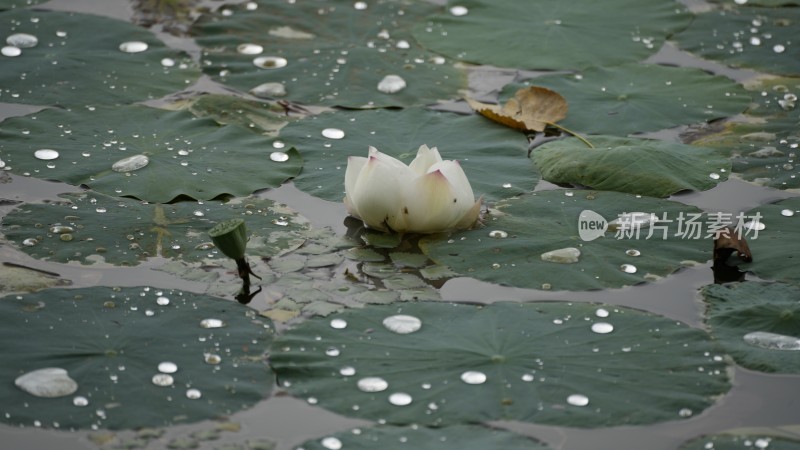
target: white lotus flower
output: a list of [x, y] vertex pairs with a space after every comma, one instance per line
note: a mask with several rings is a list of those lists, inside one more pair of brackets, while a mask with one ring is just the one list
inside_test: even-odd
[[468, 179], [457, 161], [443, 161], [437, 149], [421, 145], [413, 162], [408, 166], [396, 159], [380, 152], [374, 147], [369, 147], [369, 158], [349, 156], [345, 179], [345, 206], [350, 214], [362, 220], [369, 227], [385, 231], [416, 233], [433, 233], [468, 228], [474, 224], [479, 215], [481, 200], [476, 201]]

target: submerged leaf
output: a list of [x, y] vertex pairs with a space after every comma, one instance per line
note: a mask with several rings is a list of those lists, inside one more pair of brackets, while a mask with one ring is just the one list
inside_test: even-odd
[[[574, 427], [591, 427], [641, 424], [681, 419], [681, 409], [697, 415], [729, 388], [725, 361], [716, 357], [715, 345], [705, 332], [667, 318], [622, 307], [567, 302], [499, 303], [484, 306], [420, 302], [403, 305], [400, 315], [397, 306], [384, 305], [346, 311], [329, 318], [305, 321], [276, 340], [270, 361], [285, 389], [299, 398], [314, 397], [320, 406], [345, 415], [372, 419], [379, 417], [392, 424], [420, 424], [437, 426], [494, 420], [514, 420]], [[645, 377], [641, 367], [649, 368]]]
[[566, 117], [568, 108], [566, 100], [558, 93], [549, 89], [535, 86], [521, 88], [506, 103], [502, 108], [498, 105], [482, 103], [469, 98], [465, 99], [474, 110], [490, 119], [507, 126], [524, 131], [543, 131], [548, 124], [552, 124]]

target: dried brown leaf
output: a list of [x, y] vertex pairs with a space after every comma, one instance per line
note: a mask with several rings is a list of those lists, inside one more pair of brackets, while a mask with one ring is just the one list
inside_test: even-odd
[[514, 96], [503, 106], [479, 102], [469, 98], [466, 99], [470, 107], [485, 117], [512, 128], [525, 131], [543, 131], [548, 123], [551, 124], [566, 118], [568, 107], [566, 100], [559, 93], [543, 87], [531, 86], [517, 91]]

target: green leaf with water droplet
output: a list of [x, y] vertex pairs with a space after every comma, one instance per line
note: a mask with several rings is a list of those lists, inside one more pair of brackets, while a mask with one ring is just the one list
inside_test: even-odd
[[[400, 110], [340, 111], [312, 116], [288, 125], [281, 130], [278, 140], [297, 148], [303, 155], [306, 169], [294, 181], [296, 186], [309, 193], [327, 200], [341, 202], [344, 196], [344, 178], [348, 156], [367, 156], [369, 146], [373, 146], [382, 152], [397, 158], [407, 164], [412, 161], [421, 145], [438, 148], [444, 160], [458, 160], [469, 180], [476, 197], [483, 196], [485, 201], [493, 201], [531, 191], [539, 179], [533, 164], [525, 159], [527, 144], [525, 137], [520, 133], [476, 115], [467, 116], [418, 108], [408, 108]], [[330, 128], [344, 131], [344, 137], [340, 140], [324, 138], [322, 131]]]
[[753, 102], [744, 115], [730, 121], [708, 127], [688, 131], [684, 136], [684, 141], [697, 145], [716, 149], [720, 154], [732, 159], [732, 170], [743, 178], [756, 184], [779, 189], [800, 189], [800, 165], [796, 164], [798, 139], [796, 134], [800, 123], [796, 108], [797, 97], [800, 93], [800, 78], [781, 78], [768, 76], [758, 78], [747, 84], [746, 88], [753, 93]]
[[[15, 32], [30, 34], [38, 37], [38, 46], [22, 49], [21, 55], [13, 58], [3, 57], [3, 63], [0, 67], [0, 102], [66, 106], [77, 106], [125, 104], [153, 99], [187, 87], [200, 76], [195, 64], [186, 53], [169, 48], [150, 31], [126, 22], [93, 15], [39, 10], [17, 9], [0, 14], [0, 21], [9, 24], [16, 23]], [[120, 45], [126, 42], [141, 42], [147, 45], [146, 50], [134, 53], [120, 51]]]
[[[77, 289], [52, 289], [18, 297], [5, 297], [0, 302], [0, 310], [7, 323], [0, 330], [0, 378], [8, 381], [0, 386], [5, 414], [0, 421], [30, 427], [37, 421], [47, 428], [57, 426], [63, 429], [99, 427], [111, 429], [136, 428], [194, 422], [232, 414], [265, 398], [271, 390], [270, 371], [264, 362], [263, 353], [272, 340], [273, 327], [267, 319], [253, 320], [251, 310], [238, 304], [207, 296], [180, 291], [138, 287], [120, 288], [96, 287]], [[46, 367], [61, 367], [79, 384], [74, 394], [56, 398], [39, 398], [15, 387], [13, 380], [21, 374]], [[200, 326], [204, 319], [221, 319], [223, 327], [213, 329]], [[155, 385], [152, 379], [162, 371], [160, 379], [173, 380], [169, 385]], [[40, 301], [46, 306], [32, 312], [25, 308]], [[208, 354], [219, 354], [217, 363], [206, 363]], [[172, 362], [176, 367], [159, 369], [161, 362]]]
[[704, 58], [716, 60], [731, 66], [755, 69], [764, 72], [791, 76], [800, 73], [800, 46], [796, 45], [797, 25], [800, 21], [800, 8], [791, 7], [777, 8], [738, 6], [734, 8], [715, 9], [697, 15], [689, 27], [673, 36], [680, 48]]
[[[297, 151], [289, 150], [274, 157], [266, 139], [236, 126], [220, 126], [212, 119], [195, 117], [186, 111], [168, 111], [138, 106], [113, 108], [99, 107], [94, 110], [46, 110], [27, 117], [6, 119], [0, 126], [0, 157], [13, 173], [61, 181], [75, 185], [86, 185], [105, 194], [134, 197], [151, 202], [168, 202], [180, 197], [207, 200], [226, 195], [245, 196], [259, 189], [276, 187], [300, 171], [302, 160]], [[33, 156], [38, 149], [51, 149], [57, 152], [57, 159], [41, 160]], [[133, 166], [123, 163], [137, 157], [143, 163]]]
[[24, 8], [38, 4], [43, 2], [46, 0], [0, 0], [0, 11], [18, 8]]
[[800, 440], [797, 440], [798, 433], [797, 426], [785, 426], [783, 427], [753, 427], [749, 429], [741, 429], [727, 430], [719, 434], [708, 436], [703, 436], [684, 443], [680, 446], [679, 450], [731, 450], [754, 449], [785, 450], [800, 450]]
[[[741, 232], [747, 240], [753, 258], [753, 262], [740, 264], [740, 268], [754, 273], [761, 278], [791, 283], [800, 286], [800, 273], [797, 269], [798, 247], [800, 240], [800, 197], [794, 197], [750, 210], [742, 215], [741, 220], [734, 216], [734, 223], [740, 227]], [[760, 230], [751, 229], [747, 224], [758, 218], [759, 227], [763, 225], [764, 229]]]
[[[485, 218], [485, 227], [454, 234], [449, 238], [437, 236], [424, 237], [419, 245], [435, 262], [446, 265], [463, 276], [468, 276], [493, 283], [517, 287], [560, 290], [586, 290], [623, 287], [648, 282], [670, 274], [684, 266], [711, 259], [711, 239], [707, 238], [706, 217], [696, 208], [669, 201], [614, 192], [581, 190], [575, 191], [552, 190], [534, 193], [498, 203], [499, 212]], [[553, 251], [575, 252], [571, 248], [580, 252], [576, 262], [569, 264], [550, 261], [542, 254]], [[614, 230], [611, 224], [606, 232], [602, 231], [604, 224], [619, 219], [621, 214], [639, 212], [636, 227], [632, 215], [622, 216], [628, 228]], [[489, 236], [492, 230], [504, 230], [508, 237], [496, 238]], [[665, 222], [642, 221], [652, 214]], [[599, 236], [592, 240], [582, 240], [581, 235], [588, 237]], [[595, 212], [598, 216], [586, 215], [586, 211]], [[687, 223], [693, 216], [694, 226]]]
[[532, 157], [544, 179], [553, 183], [581, 185], [597, 189], [660, 197], [666, 197], [679, 191], [688, 190], [702, 191], [714, 187], [717, 183], [726, 180], [731, 169], [731, 162], [710, 149], [662, 141], [608, 136], [592, 136], [591, 141], [595, 148], [590, 150], [576, 137], [547, 143], [533, 150]]
[[210, 117], [222, 125], [235, 124], [258, 132], [267, 135], [274, 135], [289, 122], [296, 120], [296, 116], [291, 116], [287, 114], [284, 108], [276, 104], [263, 101], [253, 101], [230, 95], [206, 94], [186, 99], [180, 99], [166, 107], [173, 109], [186, 109], [199, 117]]
[[[418, 329], [406, 334], [395, 333], [397, 305], [370, 306], [347, 311], [325, 319], [312, 319], [295, 327], [276, 340], [270, 362], [288, 391], [299, 398], [315, 397], [319, 405], [341, 414], [372, 419], [379, 416], [392, 424], [419, 424], [441, 426], [455, 423], [516, 420], [563, 426], [588, 427], [642, 424], [680, 419], [681, 409], [697, 415], [729, 389], [725, 362], [712, 357], [717, 353], [712, 341], [705, 332], [667, 318], [627, 308], [568, 302], [498, 303], [482, 306], [434, 302], [402, 304], [403, 324], [413, 325], [416, 318]], [[336, 358], [325, 354], [331, 347], [340, 351]]]
[[448, 7], [455, 5], [467, 7], [466, 15], [443, 12], [417, 24], [413, 35], [423, 46], [461, 60], [479, 64], [530, 69], [575, 69], [598, 65], [613, 66], [623, 63], [641, 61], [658, 50], [668, 35], [684, 27], [692, 17], [677, 3], [668, 1], [646, 0], [633, 3], [622, 0], [599, 2], [588, 0], [573, 1], [567, 6], [559, 0], [546, 0], [533, 3], [510, 0], [468, 0], [448, 3]]
[[[570, 106], [568, 116], [558, 124], [580, 133], [617, 135], [622, 136], [634, 133], [659, 130], [696, 122], [704, 122], [735, 115], [746, 109], [750, 101], [750, 95], [743, 87], [725, 77], [712, 75], [698, 69], [639, 64], [629, 64], [615, 67], [600, 66], [587, 69], [579, 75], [557, 75], [538, 77], [528, 83], [549, 88], [566, 98]], [[522, 85], [511, 84], [504, 88], [501, 94], [502, 99], [512, 96]]]
[[800, 304], [797, 300], [800, 296], [800, 288], [782, 283], [744, 282], [719, 285], [710, 285], [703, 288], [702, 292], [706, 305], [706, 322], [712, 335], [719, 341], [725, 352], [731, 355], [738, 364], [753, 370], [783, 373], [800, 373]]
[[[210, 13], [203, 15], [192, 28], [198, 44], [203, 47], [204, 71], [221, 82], [259, 95], [306, 104], [360, 108], [419, 105], [455, 97], [458, 89], [464, 87], [466, 77], [440, 56], [424, 51], [411, 36], [410, 27], [436, 9], [434, 5], [418, 2], [408, 5], [391, 1], [372, 2], [365, 8], [355, 8], [352, 3], [333, 6], [324, 0], [306, 0], [301, 2], [270, 2], [253, 9], [246, 4], [228, 5], [223, 9], [233, 14]], [[406, 83], [379, 89], [379, 85], [387, 75], [400, 76]], [[269, 88], [258, 89], [267, 83]]]
[[[40, 204], [22, 204], [3, 218], [3, 227], [6, 238], [32, 257], [64, 263], [74, 261], [83, 264], [105, 263], [134, 266], [151, 257], [177, 258], [196, 262], [208, 258], [224, 258], [217, 254], [207, 232], [217, 224], [232, 218], [243, 219], [247, 225], [248, 235], [246, 254], [271, 257], [305, 240], [304, 234], [309, 228], [307, 221], [300, 216], [288, 214], [284, 207], [277, 207], [274, 201], [248, 198], [226, 204], [211, 201], [201, 204], [186, 202], [165, 205], [145, 203], [130, 199], [109, 197], [95, 192], [62, 195], [63, 201]], [[287, 226], [275, 225], [279, 217], [286, 221]], [[70, 241], [62, 238], [67, 234], [71, 236]]]
[[474, 425], [454, 425], [447, 427], [435, 428], [412, 426], [407, 427], [379, 426], [346, 431], [310, 440], [301, 444], [302, 448], [309, 450], [329, 450], [336, 447], [335, 442], [341, 443], [341, 447], [350, 450], [373, 450], [378, 448], [397, 449], [400, 442], [402, 448], [412, 448], [416, 450], [483, 450], [492, 449], [515, 450], [546, 450], [551, 448], [529, 437], [503, 430]]

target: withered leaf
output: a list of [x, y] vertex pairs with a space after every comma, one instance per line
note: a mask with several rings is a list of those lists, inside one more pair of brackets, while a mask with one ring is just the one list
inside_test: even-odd
[[512, 128], [527, 131], [543, 131], [547, 124], [552, 124], [566, 117], [568, 108], [567, 101], [558, 93], [546, 88], [534, 86], [519, 89], [515, 94], [504, 106], [483, 103], [469, 98], [465, 99], [473, 109], [485, 117]]

